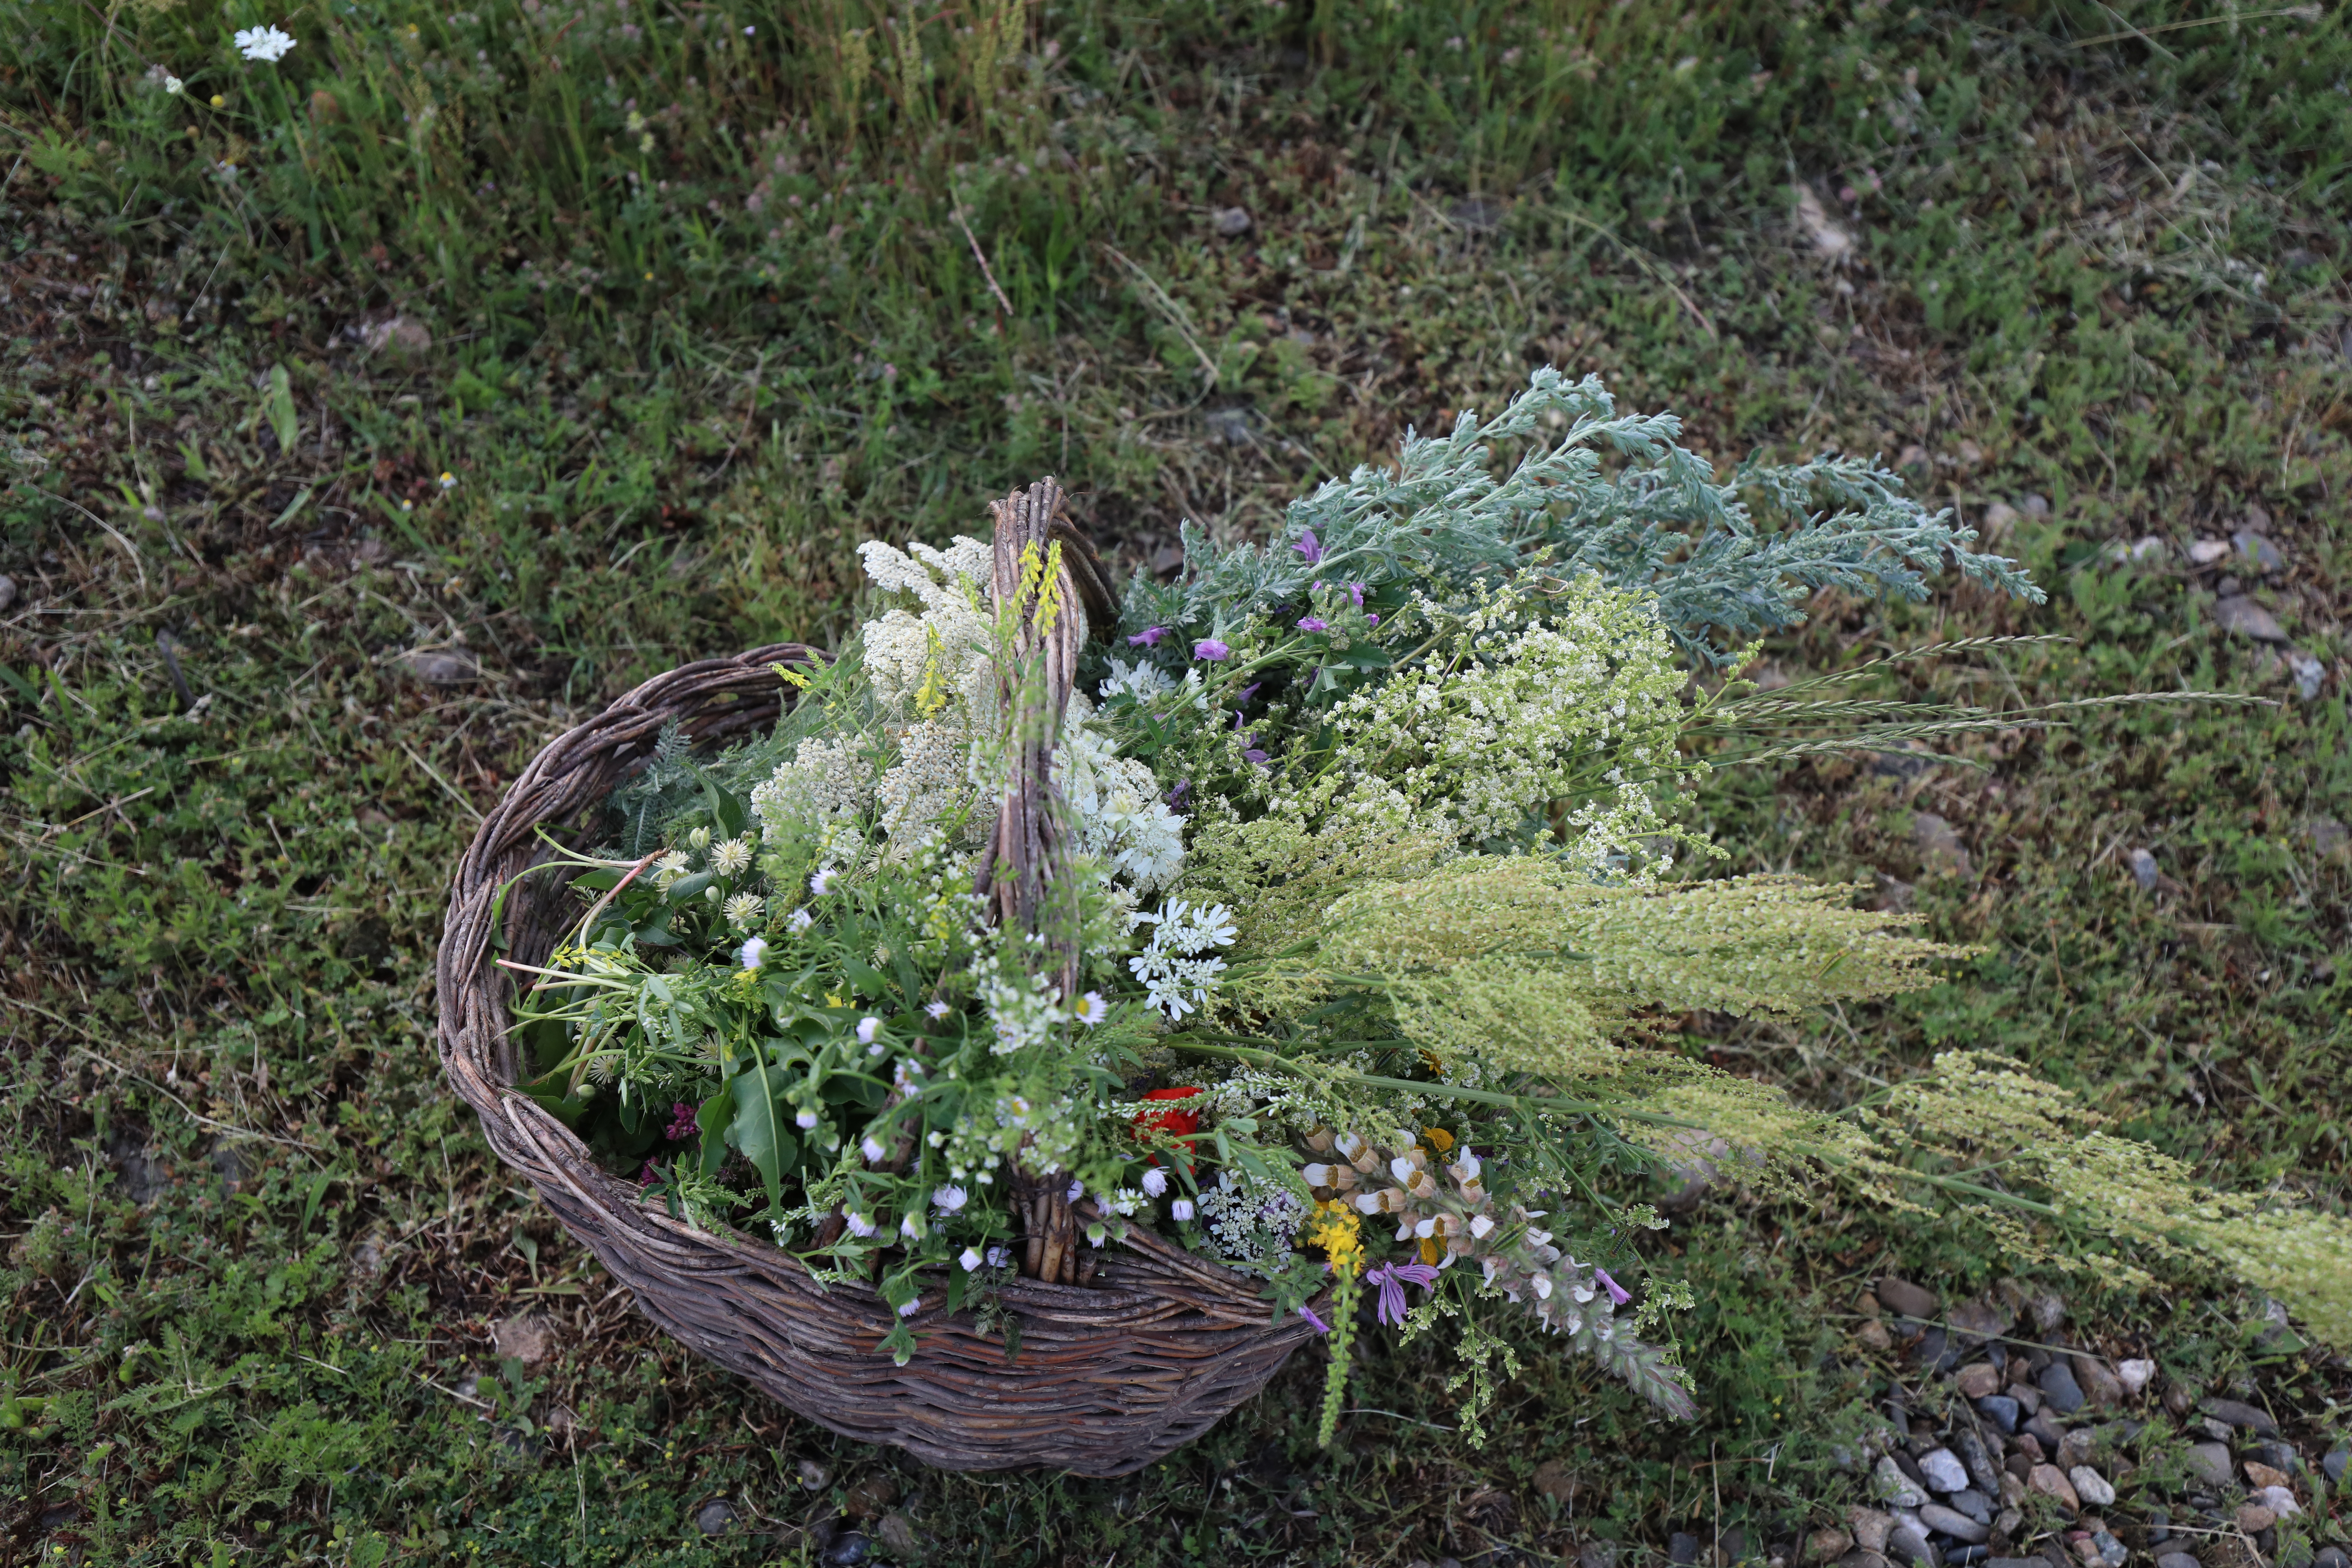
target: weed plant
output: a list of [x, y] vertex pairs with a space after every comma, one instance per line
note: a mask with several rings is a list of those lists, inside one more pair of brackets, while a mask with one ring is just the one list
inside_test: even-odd
[[[113, 1563], [801, 1562], [845, 1508], [882, 1557], [1038, 1563], [1465, 1560], [1496, 1547], [1552, 1562], [1599, 1537], [1641, 1552], [1684, 1528], [1756, 1557], [1859, 1494], [1837, 1462], [1891, 1372], [1846, 1336], [1860, 1281], [1895, 1265], [1961, 1293], [2009, 1268], [1982, 1236], [1861, 1210], [1701, 1194], [1662, 1239], [1704, 1302], [1686, 1350], [1709, 1394], [1700, 1435], [1663, 1427], [1574, 1365], [1528, 1353], [1477, 1453], [1462, 1444], [1444, 1354], [1367, 1348], [1339, 1448], [1311, 1454], [1312, 1364], [1167, 1464], [1118, 1483], [937, 1474], [797, 1423], [663, 1338], [489, 1156], [436, 1076], [430, 966], [445, 876], [479, 813], [549, 734], [685, 658], [844, 626], [854, 540], [970, 530], [982, 499], [1052, 470], [1129, 570], [1154, 571], [1185, 516], [1241, 539], [1315, 481], [1502, 397], [1539, 363], [1603, 374], [1628, 408], [1674, 407], [1716, 461], [1876, 451], [2053, 585], [2045, 611], [1956, 591], [1915, 610], [1822, 598], [1769, 659], [1796, 677], [1939, 637], [2055, 631], [2078, 640], [1885, 679], [1889, 693], [2009, 708], [2107, 690], [2197, 686], [2272, 696], [2268, 710], [2116, 710], [2064, 731], [1722, 775], [1699, 821], [1759, 868], [1869, 881], [1990, 955], [1923, 995], [1799, 1028], [1685, 1020], [1684, 1048], [1841, 1104], [1954, 1043], [2005, 1050], [2222, 1184], [2343, 1202], [2347, 1154], [2345, 642], [2347, 45], [2340, 12], [2127, 5], [1197, 5], [485, 4], [28, 1], [0, 29], [1, 361], [0, 647], [5, 1131], [0, 1131], [0, 1557]], [[2129, 1296], [2090, 1273], [2055, 1279], [2093, 1330], [2205, 1384], [2251, 1380], [2306, 1436], [2344, 1375], [2198, 1279]], [[2185, 548], [2252, 527], [2284, 557], [2190, 565]], [[240, 60], [230, 34], [272, 23], [299, 41], [275, 65]], [[2283, 644], [2220, 623], [2224, 585], [2274, 618]]]

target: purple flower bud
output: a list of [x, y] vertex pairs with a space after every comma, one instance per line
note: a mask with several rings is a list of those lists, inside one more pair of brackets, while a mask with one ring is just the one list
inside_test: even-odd
[[1150, 626], [1140, 633], [1128, 637], [1130, 646], [1155, 647], [1167, 634], [1168, 628], [1161, 626]]
[[1329, 623], [1319, 617], [1309, 616], [1300, 619], [1297, 624], [1297, 627], [1302, 631], [1318, 632], [1328, 630]]
[[1309, 1309], [1303, 1305], [1298, 1308], [1301, 1316], [1320, 1334], [1327, 1335], [1332, 1332], [1332, 1329]]
[[1363, 595], [1366, 584], [1360, 582], [1351, 582], [1347, 586], [1355, 607], [1361, 608], [1363, 604]]
[[1180, 809], [1189, 796], [1191, 786], [1189, 779], [1181, 780], [1166, 793], [1166, 803], [1171, 810]]
[[1189, 1222], [1194, 1217], [1195, 1206], [1190, 1198], [1178, 1198], [1171, 1205], [1171, 1212], [1173, 1218], [1180, 1222]]
[[1242, 689], [1236, 695], [1236, 701], [1246, 704], [1261, 689], [1263, 682], [1254, 682]]
[[1210, 638], [1198, 641], [1194, 644], [1193, 656], [1195, 659], [1215, 662], [1226, 660], [1231, 655], [1231, 649], [1228, 644], [1219, 639]]
[[1292, 548], [1301, 553], [1307, 564], [1311, 566], [1318, 563], [1322, 558], [1324, 552], [1313, 530], [1309, 528], [1303, 531], [1300, 539], [1293, 544]]
[[1381, 618], [1380, 615], [1376, 613], [1368, 613], [1367, 617], [1368, 624], [1372, 626], [1376, 626], [1380, 624]]

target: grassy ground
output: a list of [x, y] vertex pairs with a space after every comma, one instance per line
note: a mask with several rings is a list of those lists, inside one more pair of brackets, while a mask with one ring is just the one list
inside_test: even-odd
[[[1704, 807], [1736, 861], [1864, 880], [1989, 953], [1948, 986], [1885, 1011], [1768, 1032], [1692, 1019], [1683, 1043], [1833, 1102], [1958, 1042], [2010, 1052], [2221, 1181], [2346, 1199], [2351, 773], [2343, 702], [2352, 50], [2340, 11], [2093, 5], [1272, 5], [1144, 7], [493, 0], [446, 15], [409, 0], [318, 0], [282, 18], [209, 0], [33, 0], [1, 32], [1, 565], [16, 587], [0, 622], [5, 1118], [0, 1118], [0, 1561], [125, 1563], [798, 1562], [845, 1506], [898, 1557], [1045, 1563], [1559, 1560], [1585, 1542], [1742, 1529], [1752, 1555], [1854, 1495], [1833, 1458], [1888, 1371], [1846, 1337], [1858, 1282], [1891, 1264], [1962, 1290], [2005, 1270], [1983, 1238], [1860, 1208], [1709, 1196], [1665, 1238], [1702, 1296], [1687, 1348], [1707, 1394], [1701, 1431], [1669, 1430], [1533, 1345], [1482, 1449], [1459, 1434], [1443, 1353], [1377, 1349], [1339, 1447], [1310, 1448], [1307, 1363], [1207, 1439], [1127, 1482], [938, 1475], [802, 1425], [663, 1341], [496, 1164], [437, 1080], [429, 987], [443, 879], [481, 806], [566, 721], [679, 658], [842, 626], [855, 541], [974, 527], [982, 498], [1054, 470], [1129, 569], [1152, 569], [1182, 516], [1245, 534], [1303, 487], [1558, 363], [1681, 414], [1712, 456], [1873, 449], [2009, 542], [2053, 590], [2036, 612], [1958, 595], [1893, 612], [1828, 600], [1772, 663], [1800, 670], [1937, 636], [2046, 630], [2077, 641], [1916, 678], [1994, 703], [2179, 685], [2265, 692], [2273, 709], [2138, 712], [1968, 748], [1981, 765], [1849, 763], [1719, 778]], [[2252, 1379], [2309, 1432], [2347, 1395], [2342, 1363], [2253, 1346], [2257, 1308], [2179, 1270], [2158, 1294], [2112, 1292], [2097, 1268], [2060, 1279], [2084, 1330], [2207, 1384]], [[2236, 573], [2293, 647], [2229, 634], [2183, 548], [2256, 522], [2285, 557], [2277, 574]], [[278, 66], [238, 61], [228, 31], [276, 19], [301, 41]], [[693, 1521], [718, 1497], [739, 1519], [715, 1538]]]

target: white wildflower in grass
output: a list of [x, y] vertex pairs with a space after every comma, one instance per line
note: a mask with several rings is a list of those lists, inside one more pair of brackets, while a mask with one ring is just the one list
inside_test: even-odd
[[720, 875], [730, 877], [738, 876], [750, 868], [752, 858], [752, 846], [747, 838], [737, 837], [717, 845], [710, 852], [710, 868]]
[[297, 46], [298, 40], [277, 26], [273, 25], [242, 29], [234, 34], [233, 42], [247, 61], [277, 62]]
[[787, 839], [807, 829], [818, 829], [830, 845], [832, 836], [821, 830], [846, 826], [871, 807], [874, 800], [875, 769], [855, 739], [808, 739], [799, 742], [793, 761], [779, 767], [751, 792], [751, 804], [763, 826], [763, 835], [771, 843]]
[[967, 1272], [976, 1271], [984, 1262], [982, 1254], [971, 1247], [968, 1247], [959, 1255], [958, 1263]]
[[1142, 952], [1129, 959], [1129, 969], [1147, 991], [1147, 1004], [1171, 1020], [1179, 1019], [1206, 1003], [1226, 963], [1212, 954], [1214, 948], [1232, 944], [1238, 933], [1230, 911], [1223, 905], [1195, 906], [1180, 900], [1155, 912], [1139, 912], [1131, 918], [1135, 925], [1152, 924], [1155, 931]]
[[1073, 1016], [1076, 1022], [1088, 1026], [1099, 1025], [1108, 1017], [1110, 1009], [1109, 1003], [1097, 990], [1085, 993], [1080, 1004], [1073, 1012]]
[[820, 1119], [819, 1113], [813, 1110], [802, 1110], [795, 1114], [795, 1124], [803, 1131], [813, 1130], [817, 1126]]
[[849, 1234], [862, 1239], [870, 1237], [875, 1235], [877, 1227], [872, 1219], [866, 1215], [854, 1211], [845, 1213], [845, 1226]]
[[935, 999], [924, 1006], [923, 1010], [927, 1016], [936, 1020], [945, 1017], [951, 1009], [950, 1005], [943, 1000]]
[[952, 1214], [961, 1211], [969, 1200], [969, 1194], [963, 1186], [953, 1184], [947, 1184], [935, 1189], [931, 1199], [940, 1212]]
[[763, 939], [755, 936], [747, 940], [737, 951], [737, 960], [740, 967], [748, 971], [756, 971], [761, 967], [768, 944]]
[[167, 74], [163, 80], [163, 89], [167, 94], [176, 96], [182, 94], [184, 89], [184, 84], [181, 79]]
[[878, 1163], [884, 1160], [888, 1150], [869, 1133], [860, 1141], [860, 1152], [868, 1163]]
[[761, 918], [765, 901], [761, 896], [747, 891], [738, 893], [727, 899], [723, 907], [724, 916], [730, 925], [737, 929], [748, 929]]
[[789, 929], [795, 934], [803, 933], [809, 930], [814, 923], [813, 915], [804, 908], [793, 911], [787, 922]]
[[822, 897], [830, 895], [840, 875], [835, 869], [828, 867], [821, 868], [811, 876], [808, 886], [813, 896]]
[[856, 1038], [862, 1044], [873, 1045], [882, 1026], [882, 1021], [878, 1016], [867, 1016], [861, 1018], [856, 1028]]

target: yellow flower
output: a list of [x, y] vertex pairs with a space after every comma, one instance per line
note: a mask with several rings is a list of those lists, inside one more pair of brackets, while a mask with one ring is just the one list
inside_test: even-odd
[[1323, 1249], [1335, 1275], [1351, 1279], [1362, 1268], [1360, 1217], [1351, 1206], [1336, 1199], [1318, 1204], [1308, 1225], [1307, 1238], [1310, 1245]]
[[1434, 1152], [1441, 1154], [1450, 1152], [1454, 1146], [1455, 1141], [1453, 1135], [1443, 1128], [1430, 1127], [1423, 1130], [1422, 1141]]

